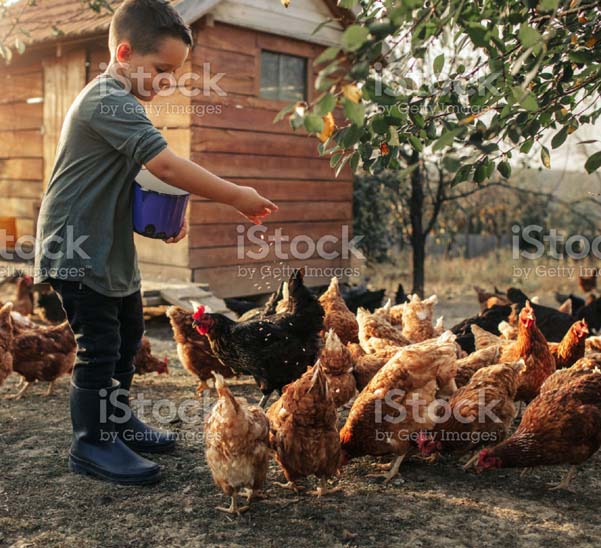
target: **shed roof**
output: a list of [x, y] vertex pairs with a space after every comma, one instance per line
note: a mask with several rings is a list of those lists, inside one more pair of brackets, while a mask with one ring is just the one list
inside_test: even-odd
[[[19, 0], [9, 8], [0, 21], [0, 37], [9, 36], [5, 42], [8, 46], [17, 38], [29, 45], [34, 45], [68, 38], [73, 39], [102, 33], [107, 31], [112, 15], [110, 9], [104, 6], [95, 11], [88, 7], [88, 2], [81, 0], [36, 0], [34, 4], [31, 0]], [[186, 22], [192, 24], [217, 6], [223, 0], [171, 0]], [[344, 25], [352, 18], [352, 13], [337, 6], [336, 0], [324, 0], [330, 10]], [[123, 0], [105, 0], [114, 10]]]

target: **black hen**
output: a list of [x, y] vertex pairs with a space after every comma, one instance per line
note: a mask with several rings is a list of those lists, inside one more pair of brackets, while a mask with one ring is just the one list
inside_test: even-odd
[[273, 391], [281, 391], [283, 387], [299, 378], [316, 360], [321, 347], [320, 332], [323, 328], [324, 311], [312, 292], [304, 285], [302, 271], [296, 270], [291, 276], [288, 284], [289, 292], [288, 311], [281, 313], [252, 320], [236, 322], [220, 314], [205, 313], [201, 306], [194, 316], [194, 323], [199, 333], [208, 337], [212, 350], [221, 362], [236, 372], [253, 376], [263, 395], [260, 405], [264, 407]]
[[592, 332], [598, 332], [601, 328], [601, 298], [596, 298], [579, 310], [577, 314], [577, 319], [580, 320], [584, 319]]
[[[536, 319], [537, 326], [549, 342], [560, 342], [572, 325], [576, 320], [571, 316], [550, 307], [531, 303]], [[517, 314], [529, 299], [522, 291], [516, 288], [510, 288], [507, 292], [507, 296], [511, 302], [517, 305]]]
[[465, 352], [471, 353], [475, 351], [475, 345], [474, 336], [471, 330], [471, 325], [476, 325], [496, 335], [500, 335], [498, 328], [499, 323], [503, 321], [507, 321], [512, 311], [511, 306], [507, 305], [495, 305], [483, 311], [478, 315], [464, 320], [451, 328], [451, 330], [457, 337], [456, 341]]

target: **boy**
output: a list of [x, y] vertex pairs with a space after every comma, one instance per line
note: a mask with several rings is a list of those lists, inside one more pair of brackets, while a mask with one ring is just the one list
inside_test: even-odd
[[[174, 448], [175, 435], [154, 430], [138, 419], [129, 408], [128, 393], [134, 371], [133, 358], [139, 346], [144, 328], [139, 274], [133, 238], [132, 214], [133, 182], [142, 165], [161, 180], [195, 194], [233, 206], [255, 223], [278, 208], [251, 188], [235, 185], [174, 154], [146, 116], [138, 100], [151, 100], [161, 88], [169, 87], [172, 74], [182, 66], [192, 45], [191, 31], [167, 0], [126, 0], [115, 12], [109, 31], [110, 65], [106, 72], [87, 85], [69, 109], [62, 130], [55, 164], [41, 208], [38, 224], [36, 262], [36, 283], [48, 281], [59, 294], [78, 343], [77, 357], [73, 371], [70, 394], [73, 440], [69, 455], [69, 466], [72, 471], [123, 484], [151, 483], [159, 479], [160, 467], [136, 452], [162, 452]], [[187, 228], [183, 227], [179, 235], [166, 241], [173, 244], [186, 236]]]

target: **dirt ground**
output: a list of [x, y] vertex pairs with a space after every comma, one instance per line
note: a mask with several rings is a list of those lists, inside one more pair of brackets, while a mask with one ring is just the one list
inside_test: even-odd
[[[402, 465], [402, 475], [389, 486], [366, 476], [374, 471], [371, 457], [353, 461], [345, 468], [339, 481], [343, 491], [320, 499], [309, 495], [298, 496], [271, 484], [284, 478], [273, 463], [266, 488], [267, 500], [255, 502], [251, 511], [234, 520], [214, 509], [228, 502], [212, 481], [204, 458], [201, 424], [173, 423], [183, 438], [174, 454], [155, 457], [163, 467], [163, 481], [154, 487], [120, 487], [68, 473], [66, 459], [70, 436], [67, 402], [68, 379], [61, 379], [53, 396], [44, 398], [45, 386], [34, 386], [20, 402], [5, 397], [16, 391], [17, 375], [13, 375], [0, 390], [0, 546], [30, 547], [45, 546], [236, 546], [313, 547], [318, 543], [324, 546], [533, 546], [598, 545], [601, 534], [601, 455], [584, 464], [574, 483], [576, 493], [548, 491], [545, 485], [559, 480], [565, 468], [542, 468], [521, 479], [519, 471], [502, 471], [481, 475], [463, 471], [459, 462], [450, 460], [431, 465], [415, 460]], [[169, 326], [155, 322], [147, 327], [157, 355], [170, 357], [171, 375], [138, 377], [135, 381], [135, 392], [151, 400], [168, 399], [178, 405], [187, 400], [193, 403], [195, 382], [179, 365]], [[455, 318], [474, 313], [473, 305], [459, 299], [440, 303], [451, 324]], [[232, 382], [234, 393], [257, 402], [258, 391], [249, 380]], [[188, 414], [197, 414], [214, 400], [212, 394]], [[149, 415], [144, 415], [149, 422], [158, 422]], [[169, 416], [167, 405], [160, 411]]]

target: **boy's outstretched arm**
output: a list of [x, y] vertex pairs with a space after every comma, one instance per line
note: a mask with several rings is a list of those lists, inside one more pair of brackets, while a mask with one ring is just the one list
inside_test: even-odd
[[259, 194], [256, 190], [251, 187], [236, 185], [217, 176], [193, 162], [179, 156], [167, 148], [146, 163], [146, 168], [154, 175], [166, 183], [211, 200], [229, 205], [235, 208], [253, 223], [260, 224], [262, 218], [279, 209], [276, 205]]

